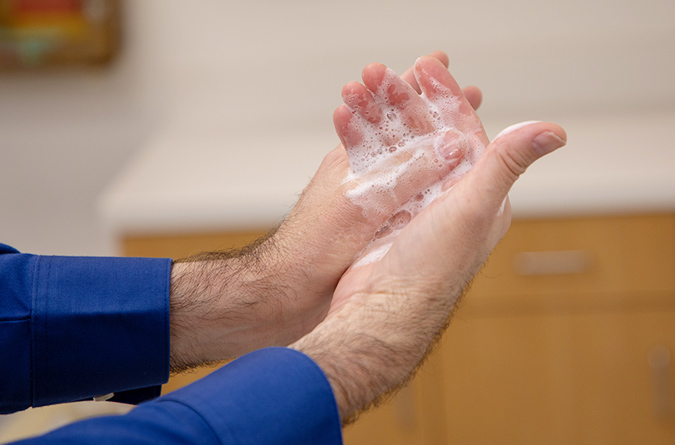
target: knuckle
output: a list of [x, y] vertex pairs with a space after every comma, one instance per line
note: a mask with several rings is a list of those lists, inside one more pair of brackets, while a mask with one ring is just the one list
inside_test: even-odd
[[504, 168], [508, 176], [514, 181], [525, 172], [531, 163], [523, 154], [507, 146], [501, 149], [497, 149], [493, 152], [498, 161]]

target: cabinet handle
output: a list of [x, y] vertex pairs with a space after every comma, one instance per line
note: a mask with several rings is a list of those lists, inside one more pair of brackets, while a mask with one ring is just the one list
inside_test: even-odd
[[569, 250], [565, 251], [521, 252], [515, 255], [513, 265], [515, 270], [518, 275], [527, 276], [550, 275], [575, 274], [580, 274], [585, 273], [591, 270], [593, 263], [592, 255], [588, 251], [578, 250]]
[[670, 418], [673, 410], [672, 397], [671, 366], [671, 356], [669, 348], [665, 345], [656, 345], [650, 352], [648, 356], [648, 361], [651, 373], [652, 389], [652, 396], [654, 415], [658, 420], [662, 420]]

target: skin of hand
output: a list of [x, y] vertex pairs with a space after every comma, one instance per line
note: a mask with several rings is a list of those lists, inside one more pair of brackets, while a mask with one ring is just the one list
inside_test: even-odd
[[[413, 196], [421, 188], [437, 179], [420, 175], [415, 188], [400, 186], [396, 198], [386, 205], [392, 212], [365, 218], [361, 208], [346, 198], [346, 192], [359, 184], [344, 181], [350, 166], [343, 146], [339, 145], [325, 157], [318, 170], [279, 229], [268, 237], [238, 252], [210, 252], [174, 262], [171, 274], [171, 367], [174, 372], [238, 356], [262, 347], [291, 344], [312, 330], [328, 313], [335, 288], [340, 278], [394, 210]], [[475, 87], [469, 87], [464, 91], [470, 104], [478, 108], [482, 99], [480, 91]], [[442, 66], [447, 66], [448, 58], [442, 51], [430, 54]], [[408, 70], [402, 77], [420, 92], [412, 70]]]
[[[418, 214], [397, 236], [387, 254], [379, 260], [362, 266], [354, 266], [345, 272], [337, 286], [329, 314], [317, 328], [291, 346], [313, 358], [326, 374], [334, 390], [343, 423], [350, 423], [363, 411], [407, 383], [447, 326], [452, 312], [467, 286], [510, 225], [511, 214], [507, 194], [512, 185], [534, 161], [567, 143], [563, 128], [551, 123], [535, 122], [504, 132], [491, 143], [471, 170], [459, 181]], [[417, 81], [424, 83], [431, 76], [450, 86], [455, 94], [462, 94], [454, 80], [439, 62]]]

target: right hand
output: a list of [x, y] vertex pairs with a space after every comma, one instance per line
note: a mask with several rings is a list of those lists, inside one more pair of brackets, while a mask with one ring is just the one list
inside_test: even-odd
[[[564, 130], [555, 124], [538, 122], [523, 126], [494, 140], [473, 168], [466, 176], [413, 219], [401, 232], [386, 255], [378, 261], [346, 271], [336, 289], [329, 315], [315, 330], [293, 345], [313, 358], [323, 369], [333, 386], [343, 420], [347, 423], [364, 407], [383, 394], [392, 391], [407, 381], [448, 322], [448, 318], [467, 285], [509, 227], [511, 216], [507, 193], [516, 180], [538, 158], [564, 145], [566, 137]], [[438, 67], [436, 74], [450, 77]]]
[[[364, 218], [363, 209], [346, 198], [347, 190], [356, 185], [344, 182], [350, 167], [344, 146], [340, 145], [327, 155], [289, 215], [273, 236], [263, 242], [233, 254], [219, 252], [205, 253], [174, 264], [172, 271], [171, 306], [171, 360], [174, 371], [209, 362], [236, 357], [262, 347], [291, 344], [312, 330], [328, 313], [335, 288], [340, 278], [390, 215], [385, 213], [372, 218]], [[392, 212], [417, 192], [409, 188], [399, 187], [398, 197], [387, 205]], [[473, 86], [465, 91], [472, 106], [477, 107], [481, 101], [480, 91]], [[443, 52], [436, 52], [431, 55], [446, 66], [449, 60]], [[420, 91], [411, 70], [402, 77]], [[422, 177], [420, 186], [431, 179]]]

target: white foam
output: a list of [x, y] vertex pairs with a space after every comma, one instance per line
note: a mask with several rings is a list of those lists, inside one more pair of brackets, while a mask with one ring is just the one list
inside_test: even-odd
[[372, 263], [378, 261], [384, 257], [391, 247], [393, 243], [387, 243], [369, 252], [362, 258], [357, 261], [353, 266], [354, 268], [364, 266]]
[[501, 137], [511, 133], [514, 131], [526, 126], [537, 123], [539, 123], [542, 121], [527, 121], [512, 125], [502, 130], [494, 139], [495, 140]]
[[[418, 214], [442, 193], [443, 185], [446, 181], [463, 177], [472, 167], [485, 149], [483, 128], [474, 113], [463, 114], [461, 110], [463, 98], [454, 95], [449, 88], [432, 78], [431, 83], [438, 93], [432, 102], [425, 94], [418, 96], [422, 99], [418, 114], [427, 118], [432, 129], [425, 135], [415, 135], [412, 128], [403, 121], [398, 107], [387, 104], [384, 99], [389, 88], [395, 88], [396, 93], [404, 94], [396, 74], [388, 68], [374, 98], [383, 115], [381, 122], [376, 125], [357, 117], [351, 120], [351, 131], [358, 131], [361, 137], [360, 143], [347, 149], [351, 169], [345, 181], [357, 184], [347, 192], [347, 197], [366, 211], [380, 214], [386, 210], [390, 216], [402, 211], [408, 211], [413, 218]], [[447, 159], [440, 154], [446, 144], [444, 137], [452, 131], [457, 144], [464, 152], [464, 158], [440, 180], [423, 190], [393, 212], [389, 209], [378, 208], [371, 197], [389, 195], [395, 198], [395, 189], [400, 178], [414, 176], [415, 169], [424, 170], [423, 174], [429, 174], [429, 169], [438, 168], [439, 175], [449, 168], [450, 162], [456, 163], [458, 159]], [[380, 259], [389, 248], [378, 247], [358, 262], [355, 266], [367, 264]], [[392, 230], [385, 238], [394, 238], [400, 230]], [[410, 89], [406, 93], [418, 95]]]

